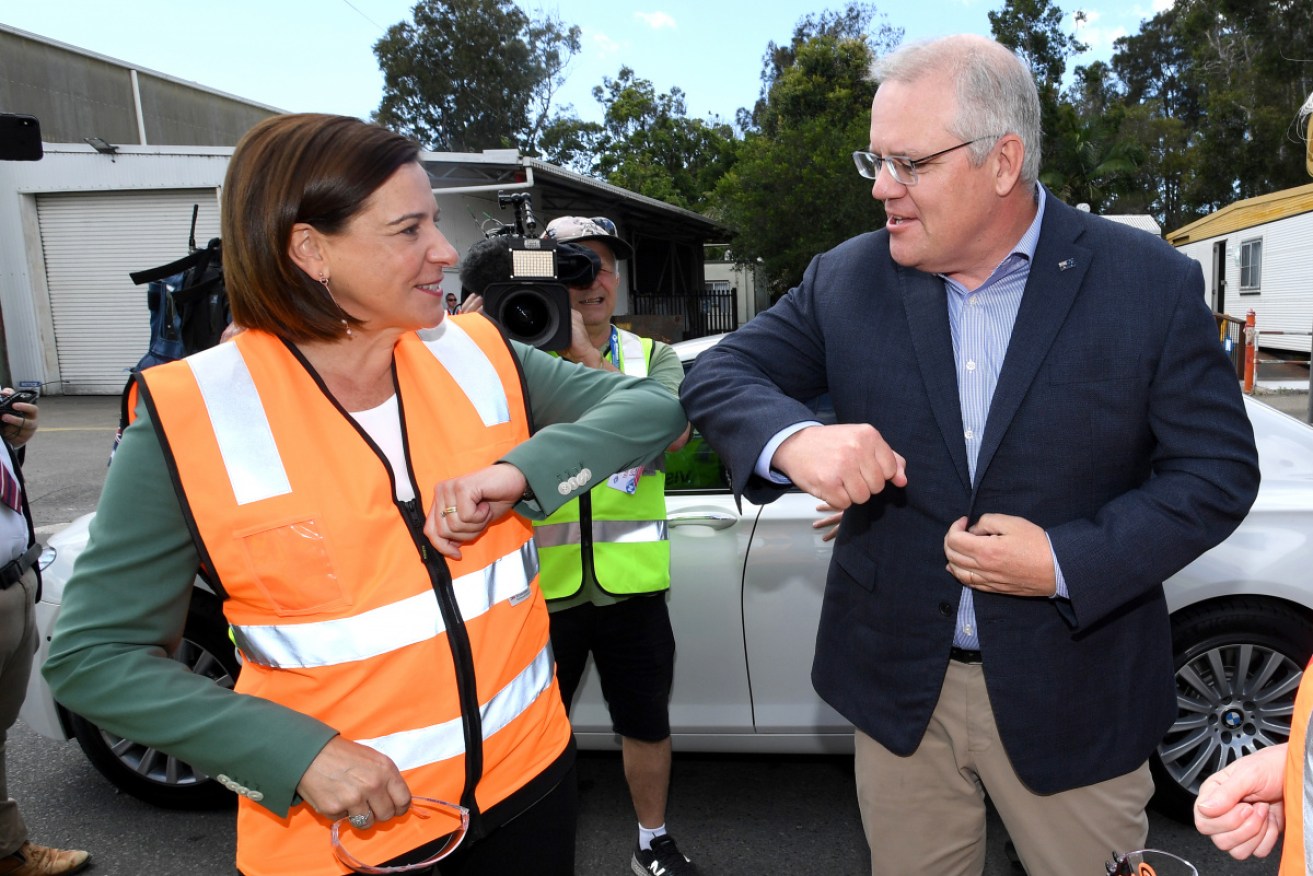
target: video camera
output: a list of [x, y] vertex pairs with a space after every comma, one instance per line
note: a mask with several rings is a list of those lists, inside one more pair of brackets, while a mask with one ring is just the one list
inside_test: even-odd
[[511, 338], [544, 350], [562, 350], [570, 347], [572, 330], [569, 287], [580, 288], [591, 285], [602, 267], [596, 252], [584, 246], [538, 238], [536, 234], [537, 222], [533, 215], [531, 194], [526, 192], [510, 194], [498, 192], [499, 207], [513, 206], [515, 213], [514, 224], [500, 224], [471, 248], [463, 260], [460, 278], [465, 290], [483, 295], [483, 312], [499, 324]]

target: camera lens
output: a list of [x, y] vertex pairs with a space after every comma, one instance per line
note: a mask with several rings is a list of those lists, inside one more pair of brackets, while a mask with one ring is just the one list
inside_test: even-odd
[[505, 329], [514, 337], [529, 339], [535, 339], [551, 333], [555, 329], [553, 314], [543, 296], [538, 292], [526, 289], [514, 292], [505, 299], [500, 310], [499, 320]]

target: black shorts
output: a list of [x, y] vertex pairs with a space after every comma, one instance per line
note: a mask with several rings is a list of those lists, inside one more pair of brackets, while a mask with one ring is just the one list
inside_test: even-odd
[[568, 712], [570, 708], [591, 652], [612, 720], [612, 730], [623, 737], [650, 742], [662, 741], [670, 736], [668, 707], [673, 678], [675, 643], [666, 601], [666, 592], [627, 598], [613, 605], [601, 606], [585, 604], [551, 614], [551, 641], [557, 665], [558, 682]]

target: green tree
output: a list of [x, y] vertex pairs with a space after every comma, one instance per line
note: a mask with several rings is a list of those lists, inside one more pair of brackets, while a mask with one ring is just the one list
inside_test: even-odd
[[751, 114], [740, 113], [741, 119], [751, 124], [740, 147], [738, 161], [717, 186], [713, 215], [734, 229], [733, 250], [738, 259], [759, 263], [774, 294], [798, 284], [811, 257], [856, 234], [878, 227], [884, 218], [881, 207], [871, 197], [870, 185], [856, 173], [850, 155], [869, 142], [869, 109], [875, 86], [867, 72], [877, 52], [889, 51], [902, 37], [901, 30], [883, 26], [870, 33], [877, 12], [867, 4], [851, 4], [844, 13], [826, 13], [801, 20], [787, 49], [771, 43], [764, 62], [765, 92]]
[[1303, 184], [1302, 152], [1290, 126], [1295, 113], [1313, 84], [1313, 67], [1306, 62], [1313, 39], [1313, 26], [1308, 15], [1295, 14], [1289, 0], [1183, 0], [1144, 24], [1138, 34], [1118, 40], [1112, 64], [1125, 95], [1127, 129], [1139, 140], [1147, 157], [1137, 179], [1152, 211], [1167, 230], [1174, 229], [1233, 201]]
[[602, 178], [615, 185], [686, 209], [701, 210], [717, 181], [733, 163], [736, 144], [730, 125], [687, 117], [683, 91], [676, 86], [668, 93], [658, 93], [651, 81], [637, 77], [632, 68], [622, 67], [615, 79], [608, 77], [593, 90], [593, 96], [604, 108], [604, 121], [600, 124], [559, 117], [545, 131], [540, 145], [548, 161]]
[[1136, 174], [1146, 155], [1142, 145], [1123, 131], [1128, 109], [1114, 86], [1111, 69], [1102, 61], [1075, 70], [1073, 86], [1055, 108], [1049, 132], [1049, 145], [1039, 178], [1059, 199], [1072, 204], [1087, 203], [1095, 213], [1110, 212], [1123, 195], [1133, 190]]
[[[1070, 140], [1081, 132], [1083, 125], [1063, 110], [1062, 86], [1069, 58], [1088, 48], [1063, 29], [1065, 13], [1049, 0], [1006, 0], [1002, 10], [987, 13], [994, 38], [1017, 53], [1028, 65], [1036, 82], [1041, 106], [1042, 141], [1040, 145], [1042, 165], [1054, 179], [1074, 180], [1082, 176], [1084, 170], [1080, 156], [1081, 147]], [[1084, 14], [1079, 12], [1074, 16], [1077, 23], [1084, 21]], [[1088, 136], [1094, 131], [1083, 131]]]
[[393, 25], [373, 48], [384, 76], [384, 93], [373, 120], [416, 139], [427, 148], [443, 151], [477, 151], [488, 148], [515, 148], [532, 151], [549, 117], [552, 97], [563, 80], [564, 65], [580, 50], [580, 29], [552, 17], [530, 18], [510, 0], [418, 0], [408, 20]]
[[785, 44], [769, 42], [763, 59], [762, 86], [759, 98], [751, 111], [740, 109], [737, 116], [739, 127], [746, 131], [770, 126], [775, 109], [771, 106], [770, 93], [775, 83], [783, 73], [796, 64], [799, 48], [812, 40], [820, 38], [861, 40], [874, 50], [890, 49], [901, 42], [903, 31], [890, 25], [872, 3], [850, 2], [842, 11], [828, 10], [803, 16], [795, 27], [791, 40]]

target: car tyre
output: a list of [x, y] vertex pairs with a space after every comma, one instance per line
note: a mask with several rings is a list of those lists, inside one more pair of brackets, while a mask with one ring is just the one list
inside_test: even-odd
[[1154, 808], [1178, 820], [1191, 823], [1193, 805], [1203, 779], [1245, 755], [1288, 740], [1295, 694], [1313, 648], [1313, 621], [1302, 609], [1269, 600], [1240, 598], [1187, 608], [1173, 615], [1173, 650], [1179, 715], [1150, 759], [1155, 785]]
[[[72, 714], [70, 724], [76, 738], [88, 759], [101, 774], [122, 791], [151, 804], [172, 809], [207, 809], [232, 806], [236, 798], [232, 792], [186, 762], [110, 733], [78, 715]], [[240, 666], [234, 647], [227, 637], [227, 626], [215, 597], [194, 590], [183, 638], [172, 657], [188, 666], [192, 672], [208, 677], [226, 688], [232, 688]]]

